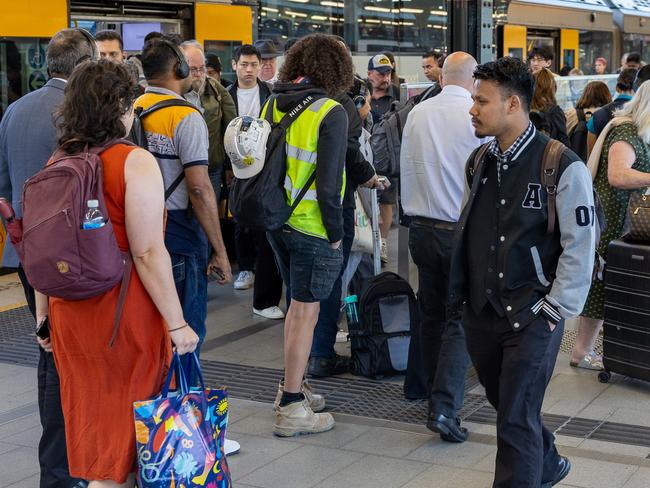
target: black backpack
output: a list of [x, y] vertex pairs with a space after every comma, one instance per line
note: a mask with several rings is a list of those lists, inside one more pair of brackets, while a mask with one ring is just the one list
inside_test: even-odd
[[[146, 109], [139, 107], [135, 108], [134, 113], [134, 118], [131, 130], [128, 137], [129, 141], [144, 149], [149, 150], [147, 138], [142, 121], [149, 115], [163, 108], [175, 106], [182, 106], [191, 108], [200, 113], [199, 109], [193, 104], [187, 101], [177, 98], [163, 100], [156, 103]], [[183, 180], [186, 173], [182, 170], [180, 174], [165, 191], [165, 200], [167, 200]]]
[[359, 324], [355, 327], [349, 325], [349, 333], [351, 341], [351, 371], [354, 374], [374, 378], [389, 375], [402, 374], [406, 371], [411, 333], [411, 324], [419, 319], [415, 294], [408, 282], [395, 273], [385, 272], [370, 279], [367, 286], [363, 292], [359, 304]]
[[588, 159], [588, 146], [587, 142], [588, 138], [588, 133], [586, 115], [583, 109], [576, 109], [576, 111], [578, 122], [569, 135], [570, 147], [585, 163]]
[[310, 94], [293, 109], [287, 112], [279, 122], [275, 123], [273, 119], [273, 109], [277, 98], [275, 94], [267, 102], [265, 118], [273, 128], [267, 140], [264, 166], [258, 174], [250, 178], [242, 179], [234, 178], [229, 196], [231, 213], [238, 224], [251, 229], [263, 231], [270, 231], [277, 230], [288, 221], [293, 211], [306, 193], [315, 180], [316, 173], [315, 169], [291, 206], [288, 205], [284, 183], [286, 176], [286, 132], [288, 128], [306, 108], [319, 98]]

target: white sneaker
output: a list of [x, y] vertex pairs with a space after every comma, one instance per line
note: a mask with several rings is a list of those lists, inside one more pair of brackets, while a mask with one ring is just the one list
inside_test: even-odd
[[339, 329], [336, 335], [336, 343], [344, 343], [349, 341], [350, 340], [348, 332], [344, 330], [340, 329]]
[[237, 278], [234, 283], [234, 290], [244, 290], [248, 289], [252, 287], [254, 283], [254, 273], [251, 271], [243, 271], [239, 273]]
[[240, 451], [241, 445], [236, 441], [229, 439], [226, 438], [224, 442], [224, 451], [227, 456], [236, 454]]
[[273, 306], [263, 309], [259, 309], [253, 308], [253, 313], [268, 319], [274, 319], [276, 320], [285, 318], [285, 314], [278, 306]]
[[275, 412], [275, 422], [273, 428], [273, 432], [276, 436], [285, 437], [317, 433], [328, 431], [334, 427], [335, 423], [333, 416], [328, 413], [314, 413], [306, 400], [289, 404], [283, 407], [278, 407]]

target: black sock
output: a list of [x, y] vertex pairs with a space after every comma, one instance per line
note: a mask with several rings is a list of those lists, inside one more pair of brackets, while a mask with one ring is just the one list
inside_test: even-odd
[[287, 405], [292, 403], [301, 401], [305, 398], [302, 392], [294, 393], [284, 391], [282, 395], [280, 402], [280, 407], [283, 407]]

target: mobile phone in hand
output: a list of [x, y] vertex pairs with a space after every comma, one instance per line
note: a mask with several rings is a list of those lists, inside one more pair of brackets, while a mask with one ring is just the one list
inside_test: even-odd
[[219, 267], [212, 265], [211, 264], [208, 268], [208, 280], [210, 281], [214, 281], [218, 280], [220, 281], [225, 279], [225, 276], [223, 272]]
[[37, 328], [36, 332], [36, 336], [43, 340], [46, 340], [50, 338], [49, 318], [46, 317]]

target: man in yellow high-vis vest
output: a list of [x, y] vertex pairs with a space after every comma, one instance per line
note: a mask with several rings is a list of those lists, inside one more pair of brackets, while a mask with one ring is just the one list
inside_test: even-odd
[[344, 170], [348, 121], [346, 112], [341, 105], [332, 99], [352, 85], [354, 71], [351, 58], [344, 47], [331, 36], [316, 34], [300, 39], [288, 52], [274, 89], [277, 94], [263, 109], [263, 115], [272, 110], [274, 122], [279, 122], [284, 114], [293, 110], [310, 95], [316, 98], [289, 126], [286, 133], [286, 175], [284, 184], [288, 205], [292, 204], [305, 185], [310, 185], [283, 228], [267, 233], [283, 278], [290, 292], [291, 303], [286, 317], [284, 333], [285, 377], [280, 384], [275, 406], [274, 433], [279, 436], [293, 436], [327, 431], [334, 427], [334, 418], [328, 413], [313, 413], [325, 407], [323, 396], [314, 394], [304, 377], [321, 300], [328, 297], [341, 269], [343, 258], [341, 243], [343, 235], [342, 200], [345, 184]]

